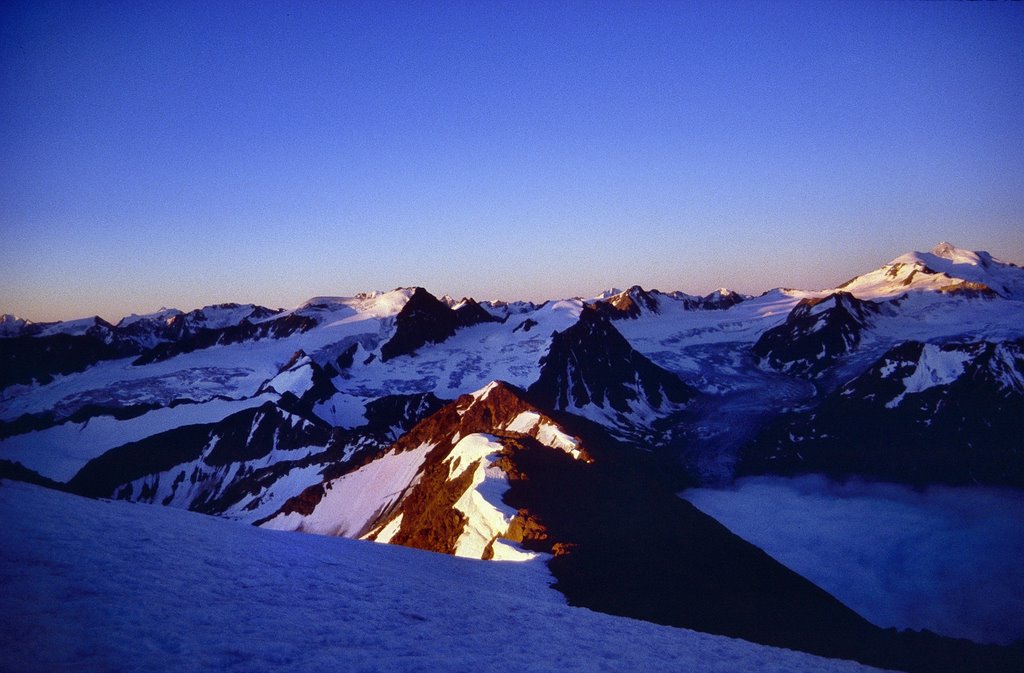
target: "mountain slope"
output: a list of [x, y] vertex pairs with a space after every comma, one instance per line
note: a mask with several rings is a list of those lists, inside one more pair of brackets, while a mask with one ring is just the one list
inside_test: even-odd
[[594, 308], [585, 307], [575, 325], [552, 336], [549, 352], [542, 358], [539, 378], [527, 390], [543, 407], [583, 415], [629, 435], [641, 433], [659, 418], [676, 411], [695, 396], [695, 392], [676, 375], [663, 369], [635, 350], [603, 314]]
[[564, 432], [556, 423], [527, 402], [517, 389], [499, 382], [459, 399], [426, 418], [399, 439], [387, 452], [357, 469], [306, 489], [261, 523], [265, 527], [388, 541], [438, 552], [483, 558], [521, 558], [523, 554], [501, 540], [507, 537], [517, 512], [504, 508], [501, 496], [508, 487], [508, 472], [515, 469], [505, 462], [516, 444], [524, 438], [535, 439], [550, 450], [566, 453], [577, 460], [589, 460], [579, 441]]
[[741, 455], [739, 473], [772, 473], [823, 472], [837, 476], [863, 475], [920, 485], [935, 483], [956, 484], [978, 483], [1024, 487], [1024, 339], [1011, 342], [979, 342], [932, 344], [910, 341], [894, 347], [865, 371], [826, 397], [814, 410], [783, 418], [766, 428]]
[[547, 419], [518, 392], [500, 382], [459, 400], [421, 422], [381, 457], [341, 477], [310, 488], [261, 525], [266, 527], [373, 539], [480, 558], [524, 559], [523, 549], [554, 555], [549, 564], [559, 588], [573, 604], [621, 615], [914, 671], [1000, 669], [1004, 653], [927, 635], [897, 634], [877, 629], [811, 583], [796, 575], [677, 497], [660, 464], [619, 446], [598, 426], [568, 414]]
[[871, 301], [861, 301], [848, 292], [838, 292], [822, 298], [808, 298], [800, 300], [787, 317], [784, 323], [763, 333], [753, 347], [753, 353], [771, 368], [794, 374], [816, 376], [859, 346], [862, 332], [873, 324], [875, 317], [886, 312], [891, 313], [891, 308]]
[[632, 288], [598, 297], [531, 304], [438, 299], [422, 288], [313, 299], [290, 311], [226, 303], [189, 312], [169, 308], [112, 325], [93, 318], [41, 326], [6, 317], [0, 325], [0, 376], [15, 374], [0, 391], [0, 459], [4, 472], [45, 483], [68, 482], [80, 493], [168, 505], [287, 528], [368, 538], [477, 558], [516, 559], [548, 553], [561, 590], [582, 606], [920, 670], [935, 670], [920, 648], [933, 648], [941, 665], [955, 669], [955, 647], [947, 642], [882, 635], [830, 598], [676, 502], [680, 484], [730, 482], [742, 446], [741, 471], [790, 473], [810, 470], [911, 482], [1021, 484], [1024, 309], [1016, 266], [946, 245], [927, 253], [911, 253], [834, 291], [773, 290], [753, 299], [720, 290], [705, 297]]

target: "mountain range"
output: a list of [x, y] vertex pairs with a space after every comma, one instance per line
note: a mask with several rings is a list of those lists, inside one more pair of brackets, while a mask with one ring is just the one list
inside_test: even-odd
[[908, 484], [1024, 488], [1024, 268], [942, 242], [928, 253], [909, 253], [832, 289], [774, 289], [753, 298], [722, 289], [705, 296], [632, 288], [542, 303], [440, 299], [420, 286], [346, 297], [317, 297], [290, 311], [237, 303], [128, 316], [114, 325], [97, 317], [41, 325], [7, 315], [0, 319], [0, 474], [89, 497], [165, 505], [281, 530], [357, 538], [484, 560], [545, 561], [558, 589], [573, 606], [907, 671], [1021, 670], [1022, 647], [984, 646], [924, 632], [882, 630], [676, 495], [689, 486], [726, 484], [741, 476], [816, 474]]

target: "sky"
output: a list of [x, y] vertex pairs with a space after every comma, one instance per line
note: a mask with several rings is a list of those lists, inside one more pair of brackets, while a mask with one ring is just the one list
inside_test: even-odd
[[703, 294], [723, 285], [752, 295], [774, 287], [829, 288], [911, 250], [926, 250], [942, 240], [1024, 264], [1024, 3], [723, 2], [220, 2], [70, 3], [35, 0], [0, 5], [0, 311], [39, 321], [98, 315], [110, 320], [167, 306], [189, 309], [226, 300], [292, 308], [311, 296], [420, 285], [439, 295], [531, 300], [594, 295], [609, 287], [630, 285]]

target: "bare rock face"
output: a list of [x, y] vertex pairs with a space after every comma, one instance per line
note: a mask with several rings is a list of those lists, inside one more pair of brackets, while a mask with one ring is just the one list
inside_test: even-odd
[[503, 322], [490, 313], [472, 298], [464, 298], [453, 309], [456, 315], [458, 323], [460, 327], [466, 327], [478, 324], [493, 322]]
[[386, 361], [401, 355], [412, 354], [419, 348], [429, 343], [439, 343], [451, 337], [459, 326], [459, 318], [455, 311], [421, 287], [416, 289], [396, 317], [396, 331], [390, 340], [381, 347], [381, 360]]
[[576, 325], [553, 335], [549, 352], [542, 358], [540, 378], [528, 389], [541, 405], [554, 409], [571, 411], [592, 405], [624, 413], [630, 413], [639, 402], [655, 410], [669, 404], [681, 404], [693, 398], [696, 393], [674, 374], [663, 369], [635, 350], [599, 310], [585, 307]]
[[445, 405], [447, 401], [439, 398], [431, 392], [425, 393], [387, 395], [367, 403], [365, 414], [369, 427], [383, 434], [389, 434], [395, 441], [422, 420], [435, 412]]

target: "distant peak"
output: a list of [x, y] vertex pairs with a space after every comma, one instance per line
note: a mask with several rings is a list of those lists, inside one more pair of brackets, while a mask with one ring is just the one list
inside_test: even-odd
[[946, 241], [943, 241], [931, 249], [931, 254], [948, 259], [954, 258], [958, 253], [962, 252], [961, 250], [952, 244]]

